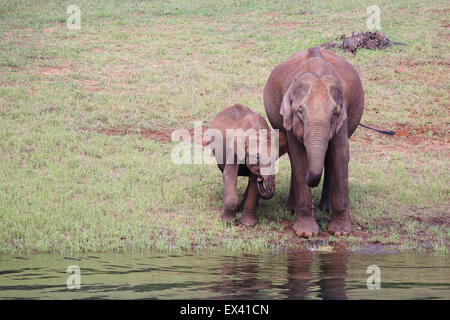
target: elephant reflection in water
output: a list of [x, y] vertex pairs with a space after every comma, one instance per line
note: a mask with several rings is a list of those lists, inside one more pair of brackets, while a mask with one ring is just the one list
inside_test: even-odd
[[[289, 256], [288, 263], [288, 281], [285, 286], [288, 290], [287, 295], [287, 299], [302, 299], [309, 297], [314, 286], [318, 286], [319, 290], [317, 296], [325, 300], [331, 299], [338, 300], [348, 299], [345, 292], [345, 287], [347, 275], [348, 253], [342, 252], [323, 253], [305, 252], [298, 252]], [[318, 274], [313, 272], [311, 269], [314, 260], [318, 261]], [[314, 281], [317, 276], [319, 277], [318, 281]]]
[[[323, 253], [307, 252], [289, 253], [286, 259], [277, 259], [275, 264], [269, 265], [255, 256], [250, 255], [242, 257], [235, 257], [231, 263], [229, 259], [223, 264], [221, 269], [224, 280], [213, 285], [211, 289], [222, 294], [217, 299], [284, 299], [299, 300], [313, 297], [318, 285], [317, 297], [327, 300], [332, 299], [340, 300], [347, 299], [345, 288], [347, 275], [348, 253], [343, 252]], [[315, 260], [318, 266], [317, 272], [313, 266]], [[287, 268], [282, 268], [284, 263]], [[280, 280], [285, 283], [279, 284]]]
[[314, 253], [309, 251], [304, 252], [299, 252], [288, 255], [287, 266], [287, 282], [284, 286], [287, 290], [286, 294], [288, 299], [293, 300], [300, 300], [305, 299], [308, 293], [309, 288], [311, 285], [311, 281], [313, 278], [313, 273], [311, 269], [312, 263], [313, 263]]
[[257, 257], [252, 255], [245, 255], [238, 257], [232, 257], [222, 264], [220, 273], [224, 280], [216, 283], [209, 289], [211, 289], [222, 294], [216, 299], [254, 299], [263, 298], [262, 290], [272, 288], [272, 282], [268, 280], [263, 280], [258, 275], [262, 273], [258, 265]]
[[333, 253], [320, 254], [320, 279], [318, 283], [321, 289], [319, 295], [322, 299], [327, 300], [333, 299], [336, 300], [342, 300], [347, 299], [345, 290], [347, 274], [347, 269], [349, 254], [345, 252], [333, 252]]

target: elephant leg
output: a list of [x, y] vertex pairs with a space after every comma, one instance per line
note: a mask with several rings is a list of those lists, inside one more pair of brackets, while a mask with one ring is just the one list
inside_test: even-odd
[[247, 197], [250, 184], [250, 179], [247, 185], [246, 189], [244, 193], [241, 201], [239, 205], [239, 211], [242, 211], [245, 205], [245, 204]]
[[286, 211], [290, 211], [292, 213], [296, 212], [295, 211], [295, 198], [294, 179], [293, 172], [291, 169], [291, 175], [290, 188], [288, 200], [284, 208]]
[[295, 222], [293, 227], [296, 234], [302, 237], [310, 237], [318, 234], [319, 228], [315, 218], [312, 203], [311, 191], [306, 181], [307, 163], [308, 159], [305, 146], [301, 143], [289, 131], [288, 135], [289, 156], [294, 179], [295, 201], [296, 222]]
[[349, 150], [347, 131], [345, 127], [345, 130], [340, 130], [346, 133], [335, 136], [330, 145], [330, 156], [327, 165], [330, 170], [331, 194], [331, 219], [328, 225], [328, 232], [333, 235], [337, 236], [344, 235], [348, 235], [352, 231], [351, 220], [350, 220], [348, 176]]
[[239, 164], [227, 164], [224, 169], [223, 174], [223, 178], [225, 193], [225, 199], [223, 208], [221, 212], [221, 217], [224, 222], [231, 223], [235, 218], [236, 214], [238, 210], [238, 205], [239, 201], [237, 193], [237, 180], [238, 174]]
[[259, 196], [257, 189], [257, 176], [253, 174], [249, 174], [249, 180], [247, 190], [247, 196], [244, 204], [242, 218], [241, 216], [240, 222], [245, 226], [253, 226], [257, 224], [256, 212]]
[[319, 207], [320, 210], [329, 212], [331, 209], [331, 188], [330, 175], [329, 171], [328, 166], [329, 151], [328, 151], [325, 159], [324, 178], [323, 186]]

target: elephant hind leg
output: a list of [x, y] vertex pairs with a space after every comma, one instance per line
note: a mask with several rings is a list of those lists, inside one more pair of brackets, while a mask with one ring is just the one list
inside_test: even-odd
[[239, 205], [239, 200], [237, 194], [237, 181], [239, 164], [227, 164], [224, 169], [223, 174], [223, 178], [225, 193], [225, 197], [224, 204], [223, 208], [221, 212], [221, 216], [222, 220], [228, 223], [232, 223], [235, 218]]
[[247, 193], [245, 201], [243, 205], [243, 212], [242, 216], [240, 220], [241, 224], [245, 226], [252, 226], [256, 225], [258, 221], [256, 217], [256, 213], [259, 196], [257, 189], [257, 177], [253, 174], [249, 174], [249, 180], [246, 193]]
[[331, 184], [330, 169], [326, 167], [329, 167], [328, 162], [329, 154], [327, 153], [325, 161], [324, 171], [324, 176], [323, 187], [321, 197], [319, 204], [319, 209], [323, 211], [330, 212], [331, 208]]
[[246, 200], [248, 195], [248, 191], [250, 186], [250, 181], [249, 181], [246, 189], [244, 193], [241, 201], [239, 205], [239, 211], [242, 211], [244, 208]]

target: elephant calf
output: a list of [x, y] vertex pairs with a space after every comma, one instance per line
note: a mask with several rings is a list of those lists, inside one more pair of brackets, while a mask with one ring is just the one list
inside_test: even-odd
[[225, 191], [225, 200], [221, 215], [222, 220], [230, 223], [234, 220], [239, 207], [237, 192], [237, 176], [248, 176], [248, 184], [240, 206], [243, 212], [240, 222], [246, 226], [252, 226], [257, 223], [256, 214], [256, 209], [259, 198], [269, 199], [273, 196], [275, 189], [275, 180], [274, 161], [287, 151], [285, 135], [280, 133], [278, 141], [274, 141], [276, 137], [263, 117], [257, 114], [247, 107], [240, 104], [235, 104], [220, 111], [211, 122], [205, 138], [210, 140], [209, 145], [216, 159], [219, 168], [222, 172]]

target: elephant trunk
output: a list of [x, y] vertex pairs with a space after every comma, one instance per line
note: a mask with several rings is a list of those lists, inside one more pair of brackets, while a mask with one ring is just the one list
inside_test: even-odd
[[306, 177], [306, 181], [309, 187], [316, 187], [320, 182], [324, 164], [325, 157], [329, 141], [328, 137], [329, 133], [329, 126], [325, 124], [321, 123], [312, 123], [308, 126], [308, 130], [305, 130], [304, 144], [308, 155], [308, 169]]
[[269, 175], [267, 176], [261, 176], [257, 178], [257, 189], [259, 194], [263, 199], [267, 200], [273, 197], [275, 190], [275, 176], [273, 175]]

